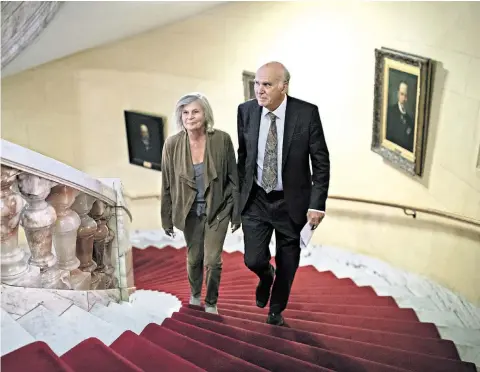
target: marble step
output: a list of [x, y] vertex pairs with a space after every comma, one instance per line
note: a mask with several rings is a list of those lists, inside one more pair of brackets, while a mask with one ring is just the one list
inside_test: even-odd
[[74, 305], [73, 305], [59, 317], [72, 325], [81, 324], [83, 332], [90, 337], [95, 337], [102, 341], [104, 344], [109, 345], [119, 337], [125, 330], [125, 328], [121, 328], [105, 321], [91, 313], [88, 312]]
[[164, 292], [160, 292], [148, 290], [137, 290], [130, 296], [129, 301], [132, 305], [136, 307], [140, 307], [144, 309], [148, 312], [152, 314], [156, 314], [159, 312], [165, 313], [164, 314], [169, 317], [175, 312], [179, 310], [181, 306], [180, 300], [176, 297], [170, 294]]
[[480, 347], [469, 346], [463, 345], [456, 345], [459, 354], [462, 361], [470, 362], [474, 363], [477, 367], [478, 370], [480, 370]]
[[1, 354], [2, 356], [10, 352], [35, 341], [34, 337], [31, 335], [19, 324], [2, 308], [1, 311]]
[[42, 305], [38, 306], [17, 320], [17, 323], [32, 336], [37, 340], [46, 342], [57, 355], [61, 355], [85, 339], [90, 336], [85, 331], [85, 325], [81, 323], [73, 324], [53, 313]]
[[62, 313], [72, 305], [72, 301], [51, 292], [35, 288], [11, 287], [12, 286], [1, 285], [1, 306], [5, 311], [9, 313], [12, 318], [16, 320], [25, 315], [40, 305], [57, 315]]
[[438, 310], [420, 310], [414, 309], [420, 321], [425, 322], [434, 323], [438, 326], [447, 327], [461, 328], [467, 330], [469, 330], [460, 319], [454, 312], [450, 312]]
[[143, 329], [140, 328], [132, 318], [126, 315], [110, 306], [106, 307], [100, 304], [94, 304], [90, 310], [90, 314], [95, 316], [117, 328], [121, 329], [123, 331], [130, 330], [136, 334], [140, 334]]
[[147, 325], [151, 323], [162, 324], [167, 315], [163, 312], [161, 308], [158, 308], [156, 314], [147, 311], [143, 308], [138, 306], [133, 306], [131, 303], [124, 302], [120, 304], [114, 303], [110, 303], [108, 308], [118, 312], [123, 315], [130, 317], [135, 324], [136, 329], [140, 329], [142, 331]]
[[444, 326], [436, 324], [442, 338], [445, 339], [452, 340], [457, 346], [461, 345], [480, 348], [480, 330], [474, 329], [469, 329], [460, 327]]

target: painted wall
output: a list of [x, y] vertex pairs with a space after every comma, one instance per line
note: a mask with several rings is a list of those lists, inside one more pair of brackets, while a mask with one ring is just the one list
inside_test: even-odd
[[[177, 98], [188, 91], [201, 91], [207, 95], [213, 105], [217, 126], [229, 132], [236, 145], [236, 107], [243, 99], [242, 70], [254, 71], [259, 65], [270, 60], [281, 60], [292, 73], [290, 94], [319, 105], [332, 163], [331, 194], [370, 198], [444, 210], [480, 219], [480, 172], [476, 167], [480, 141], [480, 44], [477, 37], [480, 33], [480, 3], [373, 3], [357, 2], [301, 3], [244, 2], [226, 4], [188, 20], [113, 44], [72, 56], [2, 80], [2, 137], [60, 160], [98, 177], [121, 177], [128, 193], [132, 196], [159, 193], [162, 174], [128, 164], [123, 110], [142, 110], [170, 117]], [[423, 274], [465, 295], [480, 305], [480, 288], [471, 284], [480, 282], [480, 231], [421, 215], [415, 221], [400, 211], [336, 201], [329, 201], [328, 216], [314, 237], [317, 243], [339, 246], [381, 258], [405, 269]], [[433, 102], [424, 179], [415, 180], [392, 167], [370, 150], [373, 102], [374, 50], [382, 45], [426, 56], [439, 61], [434, 82]], [[160, 228], [159, 203], [155, 198], [133, 202], [134, 228]]]

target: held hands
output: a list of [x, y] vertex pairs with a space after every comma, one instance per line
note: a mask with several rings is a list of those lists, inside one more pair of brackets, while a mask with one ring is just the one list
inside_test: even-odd
[[240, 228], [241, 225], [239, 224], [233, 224], [232, 222], [231, 227], [231, 229], [232, 233], [233, 233]]
[[175, 233], [173, 227], [171, 228], [164, 229], [166, 235], [170, 237], [175, 238]]
[[323, 212], [309, 210], [307, 214], [307, 219], [311, 226], [312, 230], [315, 230], [322, 221], [325, 215]]

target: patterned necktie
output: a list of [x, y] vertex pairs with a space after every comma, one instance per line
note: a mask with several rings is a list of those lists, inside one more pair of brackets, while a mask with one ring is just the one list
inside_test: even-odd
[[268, 193], [275, 189], [277, 185], [278, 179], [278, 159], [277, 161], [278, 153], [277, 149], [278, 145], [276, 122], [276, 115], [269, 111], [268, 116], [270, 117], [271, 123], [266, 142], [264, 159], [262, 175], [262, 188]]

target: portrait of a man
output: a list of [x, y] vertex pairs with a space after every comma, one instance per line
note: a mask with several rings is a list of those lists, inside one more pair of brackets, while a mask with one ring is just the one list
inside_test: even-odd
[[125, 111], [125, 115], [130, 163], [152, 169], [161, 170], [161, 162], [164, 139], [163, 119], [160, 117], [129, 111]]
[[428, 58], [388, 48], [375, 49], [374, 105], [371, 150], [382, 156], [387, 162], [413, 176], [422, 176], [428, 129], [431, 98], [431, 89], [433, 61]]
[[255, 75], [253, 72], [243, 71], [242, 76], [244, 91], [244, 100], [247, 101], [255, 98], [255, 94], [254, 89], [255, 84], [254, 79], [255, 81]]
[[389, 104], [387, 109], [386, 134], [386, 139], [410, 152], [414, 152], [415, 124], [414, 120], [416, 105], [415, 99], [417, 88], [417, 77], [403, 72], [391, 69], [389, 76]]

